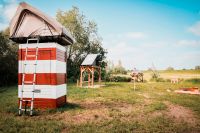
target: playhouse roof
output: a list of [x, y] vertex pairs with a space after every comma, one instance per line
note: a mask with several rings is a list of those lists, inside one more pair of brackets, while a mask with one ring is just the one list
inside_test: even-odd
[[84, 60], [81, 65], [83, 66], [87, 66], [90, 65], [91, 66], [95, 66], [96, 64], [96, 59], [98, 55], [99, 54], [88, 54]]
[[61, 44], [62, 45], [69, 45], [74, 43], [74, 40], [72, 36], [67, 29], [66, 29], [58, 22], [54, 19], [50, 17], [33, 7], [24, 2], [21, 2], [14, 16], [11, 21], [10, 26], [10, 39], [18, 43], [25, 43], [27, 39], [27, 38], [38, 37], [39, 37], [40, 41], [44, 42], [48, 42], [55, 41]]

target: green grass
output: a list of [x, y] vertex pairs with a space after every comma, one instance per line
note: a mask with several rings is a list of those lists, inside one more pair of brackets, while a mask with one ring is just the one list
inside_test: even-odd
[[[170, 132], [200, 132], [200, 107], [200, 96], [198, 95], [177, 94], [173, 91], [183, 87], [191, 87], [195, 86], [200, 88], [200, 84], [195, 82], [182, 82], [178, 84], [171, 84], [167, 82], [159, 83], [136, 83], [136, 90], [133, 89], [133, 83], [121, 83], [106, 83], [105, 87], [95, 89], [79, 88], [72, 84], [68, 84], [68, 104], [63, 107], [56, 109], [36, 112], [36, 116], [31, 117], [26, 115], [20, 116], [17, 115], [18, 111], [17, 100], [17, 86], [0, 88], [0, 132], [47, 132], [51, 133], [58, 132], [89, 132], [93, 133], [97, 132], [109, 132], [113, 133], [122, 132]], [[192, 111], [196, 120], [195, 125], [191, 124], [186, 121], [179, 122], [169, 115], [168, 104], [182, 106]]]
[[[28, 132], [32, 132], [36, 133], [43, 132], [60, 132], [63, 126], [61, 125], [63, 124], [56, 121], [51, 121], [41, 120], [35, 121], [30, 118], [17, 118], [17, 116], [12, 116], [12, 115], [10, 116], [1, 116], [0, 119], [0, 132], [8, 133], [11, 132], [21, 132], [25, 133]], [[8, 113], [7, 115], [9, 115]]]
[[200, 84], [200, 79], [194, 78], [192, 79], [187, 79], [186, 82], [188, 82], [196, 84]]
[[167, 107], [164, 103], [160, 102], [155, 102], [151, 104], [148, 106], [148, 107], [147, 111], [150, 112], [158, 111], [167, 109]]

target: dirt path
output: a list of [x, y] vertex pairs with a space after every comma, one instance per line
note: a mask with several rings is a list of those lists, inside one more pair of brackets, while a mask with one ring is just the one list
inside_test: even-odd
[[191, 126], [193, 127], [198, 124], [198, 119], [195, 115], [193, 111], [185, 107], [178, 105], [173, 104], [168, 102], [163, 103], [167, 105], [167, 109], [163, 110], [158, 110], [153, 112], [147, 113], [145, 112], [145, 108], [149, 106], [152, 102], [152, 100], [148, 98], [145, 98], [142, 104], [132, 104], [116, 102], [112, 102], [108, 103], [101, 101], [90, 100], [80, 101], [76, 101], [76, 103], [80, 105], [81, 109], [78, 111], [70, 111], [58, 112], [52, 115], [52, 114], [47, 116], [48, 119], [55, 119], [67, 124], [68, 123], [78, 125], [76, 124], [81, 124], [91, 122], [97, 123], [103, 121], [111, 120], [116, 118], [117, 117], [121, 120], [125, 122], [126, 121], [146, 121], [148, 117], [148, 119], [157, 117], [162, 116], [167, 117], [174, 121], [176, 123], [186, 123]]
[[168, 109], [167, 108], [167, 112], [168, 110], [167, 115], [170, 117], [176, 122], [183, 123], [181, 122], [185, 122], [191, 125], [195, 126], [197, 123], [197, 119], [193, 111], [185, 107], [179, 105], [171, 104], [167, 103]]

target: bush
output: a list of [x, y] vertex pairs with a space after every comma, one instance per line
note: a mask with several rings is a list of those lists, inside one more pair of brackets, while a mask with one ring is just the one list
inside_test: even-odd
[[157, 73], [152, 73], [150, 81], [157, 82], [166, 82], [168, 81], [164, 79], [160, 77], [161, 76]]
[[[67, 79], [67, 83], [75, 83], [77, 81], [76, 77], [72, 76]], [[78, 80], [79, 80], [79, 79], [78, 78]]]
[[151, 78], [150, 81], [157, 82], [166, 82], [168, 81], [162, 78]]
[[197, 83], [199, 84], [200, 83], [200, 79], [194, 78], [192, 79], [188, 79], [184, 81], [194, 83], [198, 84]]
[[169, 67], [165, 70], [172, 71], [175, 69], [173, 67]]
[[130, 77], [126, 77], [114, 76], [115, 77], [111, 77], [110, 76], [109, 81], [114, 82], [131, 82], [131, 78]]
[[126, 68], [120, 67], [116, 67], [110, 71], [112, 72], [110, 73], [115, 74], [125, 74], [126, 76], [127, 72], [125, 69]]
[[147, 83], [148, 81], [144, 79], [143, 78], [143, 83]]
[[0, 86], [6, 86], [14, 84], [18, 83], [17, 82], [17, 78], [18, 72], [17, 74], [18, 65], [17, 54], [17, 50], [18, 46], [17, 45], [13, 45], [13, 43], [9, 40], [7, 35], [4, 34], [6, 33], [0, 32], [0, 76]]
[[167, 82], [171, 82], [171, 80], [169, 79], [164, 80]]
[[195, 70], [200, 70], [200, 66], [195, 66]]

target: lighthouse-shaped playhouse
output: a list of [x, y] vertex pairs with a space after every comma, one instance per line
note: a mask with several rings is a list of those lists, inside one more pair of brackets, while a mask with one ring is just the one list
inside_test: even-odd
[[73, 37], [71, 35], [62, 25], [52, 18], [51, 18], [35, 8], [23, 2], [24, 3], [20, 3], [15, 15], [11, 21], [10, 26], [10, 39], [19, 44], [18, 59], [18, 87], [19, 109], [19, 115], [24, 111], [29, 111], [32, 116], [34, 108], [56, 108], [65, 104], [66, 102], [66, 95], [67, 91], [66, 80], [66, 47], [74, 43]]

